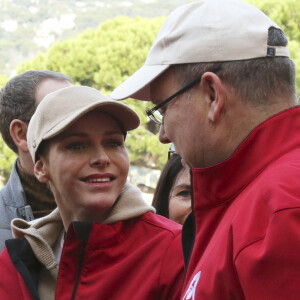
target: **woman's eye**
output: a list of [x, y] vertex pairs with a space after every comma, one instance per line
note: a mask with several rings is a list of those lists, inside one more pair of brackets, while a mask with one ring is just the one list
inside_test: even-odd
[[186, 197], [191, 197], [191, 192], [188, 190], [184, 190], [180, 191], [177, 195], [177, 196]]
[[112, 140], [107, 143], [108, 146], [113, 148], [116, 147], [120, 147], [123, 143], [121, 141], [117, 140]]
[[76, 150], [81, 150], [85, 148], [85, 147], [84, 143], [80, 142], [75, 142], [71, 143], [67, 145], [67, 149]]

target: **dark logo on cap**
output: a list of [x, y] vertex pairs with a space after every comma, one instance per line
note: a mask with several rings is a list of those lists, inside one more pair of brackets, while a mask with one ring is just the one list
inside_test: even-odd
[[268, 47], [267, 50], [267, 56], [275, 56], [276, 54], [276, 49], [271, 47]]

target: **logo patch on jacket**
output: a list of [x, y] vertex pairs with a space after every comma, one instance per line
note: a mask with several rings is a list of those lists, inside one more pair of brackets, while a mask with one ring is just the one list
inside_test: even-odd
[[183, 300], [195, 300], [195, 294], [197, 285], [201, 275], [201, 271], [199, 271], [194, 277], [185, 295], [184, 296]]

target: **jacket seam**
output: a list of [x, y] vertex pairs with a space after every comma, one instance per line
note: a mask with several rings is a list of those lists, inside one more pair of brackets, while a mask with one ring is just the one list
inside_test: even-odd
[[[141, 221], [145, 222], [154, 226], [158, 228], [162, 229], [171, 233], [174, 239], [181, 231], [182, 230], [178, 229], [176, 230], [176, 229], [173, 231], [171, 230], [167, 228], [157, 225], [159, 224], [154, 224], [154, 223], [146, 219], [142, 218]], [[178, 234], [177, 232], [173, 232], [176, 231], [178, 230]]]
[[282, 208], [277, 210], [272, 214], [276, 214], [279, 213], [283, 211], [294, 209], [300, 209], [300, 206], [293, 206], [295, 207], [290, 207]]
[[242, 247], [240, 249], [237, 253], [234, 259], [234, 263], [235, 263], [238, 257], [243, 250], [256, 243], [264, 239], [265, 237], [265, 235], [264, 235], [260, 237], [255, 240], [250, 242]]
[[[259, 237], [253, 241], [252, 241], [241, 247], [239, 251], [237, 253], [234, 259], [234, 261], [235, 263], [237, 259], [241, 252], [248, 247], [264, 239], [265, 238], [265, 234], [264, 234]], [[273, 212], [272, 215], [272, 216], [280, 213], [284, 211], [290, 210], [293, 209], [300, 209], [299, 205], [294, 207], [291, 207], [279, 209]]]

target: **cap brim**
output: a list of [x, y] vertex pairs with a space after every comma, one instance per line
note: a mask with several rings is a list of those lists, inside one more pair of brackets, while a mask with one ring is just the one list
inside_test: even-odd
[[135, 99], [147, 101], [151, 101], [150, 94], [150, 83], [167, 69], [171, 65], [144, 65], [126, 80], [118, 87], [112, 92], [110, 96], [112, 99], [119, 100], [125, 99], [130, 97]]
[[43, 138], [43, 140], [49, 139], [59, 134], [63, 131], [70, 126], [84, 115], [91, 111], [96, 110], [107, 113], [117, 120], [125, 131], [129, 131], [137, 128], [140, 124], [140, 120], [137, 114], [124, 104], [120, 102], [112, 101], [110, 102], [106, 101], [95, 103], [78, 110], [72, 114], [68, 116], [61, 122], [60, 122], [58, 126], [54, 126]]

